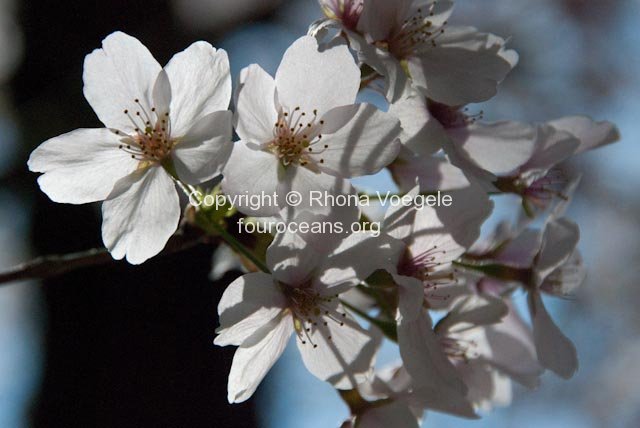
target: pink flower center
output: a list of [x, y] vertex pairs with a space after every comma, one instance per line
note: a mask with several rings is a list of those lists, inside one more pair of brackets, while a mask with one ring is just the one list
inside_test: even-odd
[[160, 163], [169, 156], [177, 141], [171, 138], [171, 125], [168, 112], [162, 113], [157, 112], [156, 108], [152, 107], [150, 113], [145, 109], [140, 102], [138, 98], [133, 101], [139, 106], [140, 110], [133, 112], [124, 109], [124, 113], [128, 118], [134, 127], [134, 132], [130, 135], [118, 130], [114, 131], [116, 135], [120, 135], [123, 137], [118, 148], [130, 154], [132, 158], [143, 162]]
[[315, 165], [315, 162], [324, 163], [324, 159], [318, 156], [328, 148], [328, 144], [323, 144], [321, 131], [324, 121], [318, 119], [318, 113], [315, 109], [311, 114], [301, 111], [300, 107], [296, 107], [292, 112], [282, 111], [274, 128], [274, 139], [267, 144], [266, 148], [277, 156], [284, 166], [293, 165], [305, 166], [310, 165]]
[[356, 30], [363, 8], [363, 0], [322, 0], [321, 3], [326, 16], [331, 19], [335, 19], [341, 21], [345, 28], [352, 30]]
[[[312, 336], [315, 330], [319, 328], [327, 327], [329, 322], [333, 322], [340, 326], [344, 326], [345, 322], [346, 314], [335, 309], [332, 303], [339, 297], [336, 295], [324, 296], [317, 292], [311, 285], [307, 284], [300, 286], [291, 286], [284, 284], [280, 284], [286, 299], [293, 318], [294, 326], [295, 330], [303, 345], [310, 344], [316, 349], [318, 345], [313, 341]], [[330, 340], [333, 338], [329, 335], [326, 340]]]
[[477, 113], [470, 113], [468, 107], [454, 107], [450, 106], [430, 100], [428, 102], [428, 109], [432, 116], [438, 120], [442, 124], [444, 128], [449, 129], [466, 127], [475, 123], [483, 119], [485, 113], [481, 110]]
[[434, 48], [437, 46], [436, 41], [445, 31], [446, 21], [441, 25], [435, 25], [431, 18], [435, 15], [434, 10], [436, 3], [432, 3], [425, 12], [422, 8], [418, 9], [414, 15], [406, 19], [401, 26], [394, 31], [387, 41], [375, 43], [380, 47], [387, 49], [393, 55], [398, 59], [405, 59], [415, 55], [428, 48]]
[[556, 197], [566, 201], [568, 197], [562, 193], [563, 190], [567, 183], [567, 179], [564, 173], [558, 169], [552, 169], [547, 174], [542, 177], [537, 179], [525, 188], [522, 195], [530, 202], [541, 209], [545, 209], [553, 198]]
[[435, 246], [422, 253], [415, 256], [407, 249], [398, 267], [398, 274], [405, 276], [413, 277], [423, 282], [425, 297], [428, 300], [447, 300], [451, 297], [443, 287], [457, 284], [457, 278], [455, 270], [451, 268], [441, 268], [442, 262], [439, 261], [440, 257], [445, 255], [446, 251]]
[[479, 352], [477, 351], [478, 343], [472, 340], [467, 340], [449, 337], [440, 337], [440, 343], [444, 352], [452, 362], [467, 362], [471, 359], [479, 358]]

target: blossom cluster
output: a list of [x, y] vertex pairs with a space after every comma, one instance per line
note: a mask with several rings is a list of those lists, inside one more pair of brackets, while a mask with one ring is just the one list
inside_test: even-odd
[[[200, 40], [161, 66], [139, 40], [116, 31], [84, 60], [84, 95], [105, 128], [76, 130], [46, 141], [31, 154], [28, 167], [41, 174], [38, 185], [54, 202], [80, 204], [102, 201], [102, 238], [113, 258], [139, 264], [159, 254], [183, 222], [223, 240], [214, 258], [214, 277], [236, 267], [248, 272], [229, 284], [220, 301], [216, 345], [237, 347], [229, 373], [228, 399], [231, 404], [249, 399], [293, 337], [308, 372], [338, 389], [352, 412], [344, 427], [417, 427], [428, 408], [468, 418], [510, 402], [513, 382], [535, 389], [545, 369], [570, 379], [579, 366], [575, 347], [548, 315], [542, 296], [571, 296], [586, 275], [578, 249], [579, 228], [564, 215], [579, 178], [563, 171], [560, 164], [575, 155], [619, 140], [615, 125], [578, 115], [541, 123], [485, 122], [482, 114], [470, 114], [468, 105], [489, 100], [519, 60], [503, 38], [468, 27], [449, 25], [454, 3], [447, 0], [319, 0], [326, 15], [288, 48], [274, 77], [254, 63], [241, 71], [233, 91], [227, 53]], [[371, 219], [357, 205], [313, 205], [313, 192], [362, 198], [349, 179], [374, 174], [387, 168], [397, 186], [399, 200], [416, 200], [445, 192], [452, 203], [440, 205], [396, 204], [388, 208], [375, 231], [365, 227]], [[232, 219], [240, 217], [240, 223], [362, 224], [358, 232], [346, 227], [330, 233], [308, 233], [300, 228], [285, 228], [275, 233], [255, 233], [256, 246], [245, 246], [234, 237]], [[481, 229], [494, 210], [493, 196], [515, 194], [519, 221], [500, 224], [493, 234], [481, 237]], [[399, 362], [380, 369], [374, 362], [383, 341], [398, 344]], [[356, 100], [361, 90], [377, 91], [387, 100], [386, 111]], [[223, 202], [272, 194], [278, 203], [233, 205]], [[517, 291], [527, 293], [529, 323], [511, 298]], [[284, 195], [296, 191], [303, 199], [294, 205]]]

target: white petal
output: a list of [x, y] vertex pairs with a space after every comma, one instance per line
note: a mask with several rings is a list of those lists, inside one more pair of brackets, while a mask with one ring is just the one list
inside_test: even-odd
[[580, 144], [574, 153], [579, 153], [613, 143], [620, 139], [619, 131], [613, 123], [605, 121], [597, 122], [585, 116], [572, 116], [562, 118], [548, 122], [549, 125], [558, 130], [567, 132], [575, 136], [580, 140]]
[[[300, 213], [294, 220], [297, 224], [322, 224], [341, 225], [341, 228], [336, 227], [332, 227], [322, 233], [318, 233], [318, 230], [313, 230], [305, 231], [298, 229], [297, 234], [309, 245], [321, 253], [329, 254], [339, 246], [352, 232], [351, 226], [360, 222], [361, 213], [359, 207], [355, 204], [346, 204], [348, 205], [332, 206], [330, 211], [326, 214], [322, 214], [307, 212]], [[356, 195], [355, 189], [348, 194]]]
[[126, 256], [127, 260], [132, 264], [139, 264], [156, 255], [164, 248], [167, 242], [176, 230], [180, 219], [180, 208], [178, 195], [173, 180], [160, 166], [152, 166], [145, 170], [139, 170], [122, 179], [115, 185], [114, 189], [102, 206], [103, 219], [102, 230], [102, 235], [104, 243], [115, 259], [121, 259]]
[[332, 253], [329, 257], [324, 259], [319, 270], [319, 275], [314, 281], [314, 286], [319, 289], [337, 290], [333, 293], [341, 292], [362, 282], [375, 271], [379, 269], [392, 268], [398, 257], [404, 248], [401, 242], [385, 235], [375, 236], [365, 231], [353, 234], [344, 240]]
[[557, 130], [548, 125], [539, 125], [537, 128], [536, 149], [534, 155], [526, 164], [524, 168], [537, 171], [545, 171], [557, 164], [565, 160], [574, 154], [579, 145], [577, 138], [566, 132]]
[[540, 250], [542, 242], [542, 234], [539, 230], [531, 229], [526, 229], [513, 239], [508, 240], [506, 244], [501, 245], [500, 249], [494, 260], [505, 265], [520, 268], [529, 268], [533, 263], [536, 256]]
[[400, 27], [405, 18], [407, 18], [412, 1], [410, 0], [398, 0], [394, 1], [382, 0], [363, 0], [363, 10], [358, 23], [358, 29], [362, 32], [367, 33], [374, 41], [385, 40], [391, 36], [392, 30]]
[[507, 175], [526, 163], [532, 157], [536, 144], [536, 131], [535, 127], [520, 122], [506, 121], [488, 124], [477, 123], [464, 127], [448, 129], [448, 133], [453, 140], [453, 146], [459, 156], [467, 162], [496, 175]]
[[445, 206], [437, 207], [438, 217], [444, 226], [446, 231], [451, 234], [457, 243], [468, 249], [478, 238], [480, 234], [480, 229], [485, 220], [491, 215], [494, 206], [493, 202], [481, 188], [472, 183], [471, 186], [463, 189], [448, 191], [447, 194], [451, 196], [453, 202], [450, 207]]
[[263, 144], [274, 138], [274, 128], [278, 117], [276, 103], [276, 88], [274, 79], [258, 65], [253, 64], [241, 71], [239, 86], [237, 90], [236, 113], [236, 130], [241, 139], [258, 144]]
[[318, 325], [313, 327], [308, 336], [303, 332], [297, 337], [297, 342], [304, 364], [310, 372], [320, 379], [330, 382], [337, 389], [351, 389], [364, 380], [364, 376], [369, 370], [377, 346], [371, 336], [348, 314], [344, 317], [340, 314], [346, 313], [341, 305], [328, 309], [336, 320], [323, 316], [318, 317]]
[[178, 53], [170, 60], [165, 69], [171, 83], [172, 90], [171, 111], [170, 116], [171, 120], [172, 136], [181, 137], [198, 121], [211, 113], [228, 109], [231, 97], [231, 80], [228, 56], [224, 50], [217, 50], [208, 43], [201, 41], [194, 43], [182, 52]]
[[104, 200], [111, 192], [116, 182], [136, 169], [138, 162], [118, 147], [121, 139], [108, 129], [79, 129], [46, 141], [33, 151], [28, 162], [28, 166], [31, 171], [44, 173], [38, 180], [41, 190], [55, 202], [80, 204]]
[[293, 286], [302, 285], [310, 279], [312, 274], [321, 262], [322, 255], [317, 252], [314, 248], [309, 245], [297, 233], [279, 233], [267, 250], [266, 255], [266, 259], [267, 265], [272, 272], [275, 278], [284, 283]]
[[[325, 40], [328, 34], [330, 29], [341, 29], [341, 24], [336, 19], [330, 18], [320, 18], [309, 25], [308, 29], [307, 34], [314, 37], [319, 41]], [[333, 0], [320, 0], [321, 6], [326, 15], [330, 16], [335, 13], [331, 9], [332, 5], [327, 5], [324, 3], [333, 3]]]
[[416, 387], [425, 386], [432, 386], [438, 382], [443, 382], [443, 385], [456, 389], [464, 395], [466, 389], [456, 373], [455, 369], [442, 351], [437, 338], [432, 328], [430, 316], [415, 302], [422, 302], [422, 296], [417, 293], [418, 289], [416, 282], [403, 281], [401, 285], [403, 290], [400, 294], [398, 321], [398, 342], [405, 367], [412, 377]]
[[339, 120], [335, 116], [354, 115], [346, 124], [333, 134], [323, 134], [323, 140], [318, 144], [326, 144], [327, 148], [322, 148], [320, 152], [310, 157], [315, 160], [321, 159], [325, 162], [317, 164], [321, 170], [335, 176], [344, 177], [354, 177], [374, 174], [393, 161], [397, 156], [401, 146], [398, 137], [401, 130], [399, 121], [393, 116], [382, 112], [370, 104], [362, 104], [357, 107], [357, 112], [353, 115], [354, 107], [350, 106], [334, 109], [325, 115], [327, 126], [331, 127], [331, 120]]
[[475, 359], [456, 365], [457, 368], [469, 389], [467, 397], [473, 403], [476, 408], [486, 411], [491, 409], [491, 400], [493, 393], [493, 379], [490, 367]]
[[547, 224], [543, 237], [542, 246], [536, 260], [535, 270], [537, 286], [554, 270], [568, 260], [574, 251], [579, 240], [580, 235], [578, 226], [571, 221], [565, 218], [561, 218]]
[[442, 263], [450, 262], [458, 258], [478, 238], [482, 224], [492, 211], [492, 203], [486, 199], [482, 193], [479, 194], [472, 190], [459, 191], [459, 197], [452, 196], [453, 201], [450, 207], [443, 206], [435, 208], [425, 207], [417, 211], [414, 226], [414, 234], [409, 243], [412, 254], [416, 256], [426, 252], [432, 252], [438, 259]]
[[536, 292], [531, 292], [528, 297], [528, 301], [533, 323], [533, 331], [535, 343], [539, 361], [546, 368], [552, 371], [563, 378], [567, 379], [571, 378], [578, 368], [578, 364], [577, 353], [574, 345], [560, 330], [550, 317], [543, 303], [540, 293]]
[[437, 41], [441, 45], [461, 47], [473, 51], [482, 51], [488, 49], [508, 62], [512, 68], [516, 66], [518, 62], [518, 54], [514, 50], [506, 49], [506, 41], [502, 38], [493, 34], [480, 32], [476, 28], [468, 26], [448, 26], [445, 32]]
[[540, 382], [539, 378], [544, 371], [538, 362], [534, 341], [530, 328], [524, 322], [517, 313], [514, 307], [510, 305], [509, 314], [499, 323], [485, 328], [486, 337], [490, 347], [493, 351], [488, 362], [494, 367], [514, 380], [529, 388], [536, 388]]
[[389, 113], [397, 117], [401, 123], [402, 131], [400, 135], [400, 139], [404, 147], [410, 149], [413, 153], [421, 155], [429, 155], [433, 154], [442, 148], [443, 141], [447, 140], [448, 136], [441, 124], [430, 114], [425, 97], [420, 93], [412, 90], [409, 94], [396, 102], [390, 104], [389, 109]]
[[262, 272], [244, 274], [231, 283], [224, 292], [218, 306], [220, 327], [216, 331], [218, 335], [213, 342], [217, 345], [221, 346], [234, 345], [240, 345], [260, 328], [266, 325], [282, 313], [287, 304], [284, 294], [277, 286], [272, 276]]
[[420, 187], [420, 192], [433, 192], [438, 190], [445, 191], [460, 189], [468, 187], [470, 183], [462, 170], [457, 167], [452, 165], [447, 159], [430, 156], [414, 156], [400, 158], [390, 166], [391, 172], [401, 191], [407, 191], [415, 186], [416, 180]]
[[321, 116], [335, 107], [354, 104], [360, 83], [360, 71], [345, 43], [335, 43], [323, 50], [319, 51], [317, 40], [310, 36], [304, 36], [289, 47], [284, 56], [276, 74], [276, 84], [279, 103], [286, 108], [291, 109], [298, 108], [310, 115], [316, 108]]
[[[438, 47], [426, 49], [417, 56], [409, 59], [409, 69], [414, 81], [414, 85], [430, 98], [438, 102], [452, 106], [458, 106], [488, 100], [496, 94], [498, 85], [506, 76], [513, 66], [511, 57], [503, 57], [503, 42], [498, 37], [469, 31], [458, 31], [454, 28], [448, 28], [444, 35], [437, 41]], [[483, 43], [477, 43], [478, 38], [483, 39]], [[468, 38], [472, 40], [471, 44], [467, 42]], [[455, 34], [450, 37], [447, 32]]]
[[[278, 185], [278, 172], [280, 164], [274, 155], [260, 150], [248, 147], [244, 141], [239, 141], [234, 144], [233, 151], [223, 171], [224, 178], [221, 185], [224, 193], [231, 197], [242, 197], [242, 195], [261, 195], [263, 191], [265, 195], [272, 195], [276, 192]], [[240, 204], [238, 199], [236, 206], [242, 213], [258, 216], [278, 215], [279, 209], [275, 204], [262, 204], [258, 207], [252, 207], [248, 204]]]
[[406, 323], [416, 320], [421, 314], [424, 302], [424, 287], [421, 281], [415, 278], [396, 274], [393, 275], [394, 281], [398, 287], [398, 315], [401, 322]]
[[553, 271], [543, 282], [540, 287], [541, 290], [552, 295], [563, 297], [570, 296], [575, 293], [576, 289], [582, 284], [586, 276], [586, 269], [584, 265], [579, 251], [576, 249], [566, 262]]
[[413, 320], [409, 320], [399, 317], [398, 322], [398, 343], [403, 362], [405, 367], [413, 379], [414, 394], [423, 401], [425, 406], [438, 410], [467, 417], [476, 417], [470, 404], [466, 399], [467, 389], [457, 372], [444, 353], [437, 337], [431, 328], [431, 321], [429, 315], [422, 310], [420, 315]]
[[356, 51], [359, 61], [368, 65], [379, 74], [384, 77], [386, 90], [386, 98], [391, 102], [395, 102], [399, 100], [411, 90], [408, 77], [400, 62], [388, 52], [379, 48], [374, 45], [367, 42], [363, 36], [353, 32], [345, 31], [348, 35], [351, 47]]
[[546, 221], [552, 221], [563, 216], [564, 216], [572, 201], [575, 193], [580, 183], [582, 178], [582, 174], [578, 174], [574, 175], [571, 175], [566, 184], [562, 190], [563, 198], [559, 198], [555, 201], [555, 205], [550, 211]]
[[510, 405], [513, 399], [513, 392], [512, 383], [509, 378], [499, 373], [494, 371], [492, 372], [493, 384], [493, 393], [491, 398], [491, 402], [493, 406], [505, 407]]
[[142, 108], [134, 101], [138, 99], [149, 115], [153, 102], [153, 88], [158, 76], [161, 71], [161, 67], [144, 45], [134, 38], [121, 32], [114, 32], [102, 41], [102, 49], [96, 49], [85, 58], [83, 75], [85, 96], [100, 120], [105, 126], [129, 133], [135, 128], [124, 112], [125, 108], [134, 114]]
[[156, 117], [161, 117], [170, 112], [170, 108], [172, 95], [172, 90], [168, 75], [165, 70], [161, 70], [154, 85], [152, 94], [153, 100], [153, 105], [156, 110]]
[[232, 115], [230, 111], [219, 111], [204, 116], [197, 121], [179, 142], [172, 153], [175, 167], [178, 175], [182, 180], [190, 184], [198, 184], [209, 180], [219, 175], [230, 156], [234, 146], [232, 142]]
[[[392, 204], [385, 214], [383, 225], [384, 231], [391, 236], [406, 243], [410, 243], [410, 238], [413, 233], [414, 224], [417, 211], [415, 207], [402, 204]], [[414, 198], [418, 196], [420, 191], [418, 186], [416, 186], [407, 192], [407, 197]]]
[[228, 402], [233, 403], [240, 403], [251, 397], [264, 377], [283, 352], [293, 331], [293, 324], [290, 316], [280, 316], [259, 330], [242, 345], [236, 350], [229, 375], [228, 386]]
[[488, 325], [497, 323], [508, 314], [509, 310], [508, 306], [499, 298], [488, 294], [480, 295], [474, 294], [458, 298], [454, 303], [449, 313], [442, 321], [438, 323], [437, 330], [438, 332], [442, 331], [453, 332], [470, 327]]
[[[290, 220], [298, 216], [300, 212], [307, 211], [316, 214], [321, 214], [326, 215], [332, 211], [332, 205], [324, 203], [324, 195], [330, 195], [347, 194], [354, 191], [348, 180], [330, 175], [320, 171], [313, 171], [306, 167], [290, 165], [284, 169], [284, 173], [280, 175], [280, 180], [277, 192], [280, 199], [279, 204], [280, 208], [285, 208], [279, 214], [284, 218]], [[286, 195], [292, 192], [297, 192], [301, 197], [300, 202], [291, 206], [286, 200]], [[320, 202], [317, 201], [320, 196]]]

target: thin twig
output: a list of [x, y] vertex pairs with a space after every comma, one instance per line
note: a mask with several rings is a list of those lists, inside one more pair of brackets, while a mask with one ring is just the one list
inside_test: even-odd
[[[57, 276], [86, 267], [101, 265], [118, 262], [111, 257], [106, 248], [98, 248], [85, 251], [63, 255], [51, 255], [40, 257], [25, 263], [19, 265], [0, 274], [0, 287], [11, 282], [32, 279], [45, 279]], [[167, 244], [161, 255], [166, 255], [186, 250], [207, 241], [207, 237], [201, 233], [197, 233], [194, 231], [190, 233], [180, 233], [173, 236]]]

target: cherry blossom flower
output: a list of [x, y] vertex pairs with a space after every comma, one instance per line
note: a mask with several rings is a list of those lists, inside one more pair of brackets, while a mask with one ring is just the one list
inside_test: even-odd
[[402, 145], [402, 149], [398, 157], [389, 167], [394, 179], [401, 191], [408, 192], [418, 183], [421, 192], [428, 192], [440, 190], [445, 191], [469, 187], [470, 183], [463, 171], [450, 163], [448, 159], [442, 155], [443, 143], [448, 137], [442, 126], [429, 112], [427, 101], [423, 95], [415, 90], [408, 90], [401, 99], [389, 105], [389, 113], [395, 115], [400, 121], [402, 128], [400, 138]]
[[447, 22], [453, 9], [453, 3], [446, 0], [433, 1], [403, 0], [391, 2], [384, 0], [364, 0], [356, 31], [352, 31], [352, 23], [342, 23], [343, 29], [348, 35], [352, 46], [358, 54], [359, 59], [385, 78], [387, 97], [391, 102], [397, 101], [411, 84], [429, 98], [453, 106], [484, 101], [496, 95], [497, 86], [517, 63], [518, 57], [515, 51], [504, 49], [505, 41], [497, 36], [480, 32], [470, 27], [450, 27]]
[[173, 57], [164, 70], [139, 40], [117, 31], [103, 41], [102, 47], [87, 56], [84, 65], [84, 95], [106, 128], [100, 129], [79, 129], [46, 141], [32, 153], [28, 163], [30, 170], [44, 173], [38, 180], [41, 189], [55, 202], [79, 204], [101, 201], [103, 217], [102, 234], [105, 245], [116, 260], [125, 257], [130, 263], [139, 264], [160, 252], [177, 228], [180, 216], [180, 205], [174, 182], [176, 176], [188, 183], [204, 182], [218, 175], [231, 153], [231, 113], [227, 110], [232, 92], [227, 54], [204, 42], [198, 42]]
[[[431, 319], [423, 307], [445, 309], [453, 296], [469, 292], [467, 288], [459, 284], [453, 264], [478, 237], [481, 224], [492, 211], [493, 205], [483, 193], [472, 188], [457, 192], [453, 206], [434, 209], [429, 207], [399, 206], [390, 208], [385, 217], [384, 231], [402, 242], [401, 251], [397, 253], [396, 264], [390, 270], [398, 287], [398, 308], [397, 329], [398, 343], [404, 364], [413, 381], [413, 388], [422, 390], [424, 395], [429, 397], [427, 407], [467, 417], [475, 417], [475, 413], [466, 398], [467, 390], [452, 364], [438, 345], [438, 340], [432, 329]], [[416, 196], [418, 192], [417, 186], [408, 194]]]
[[490, 410], [495, 406], [507, 406], [511, 400], [511, 378], [530, 388], [536, 387], [543, 370], [537, 361], [534, 343], [530, 332], [515, 311], [512, 305], [507, 305], [499, 298], [487, 294], [477, 295], [462, 296], [455, 302], [450, 311], [435, 327], [441, 345], [469, 389], [468, 398], [478, 410]]
[[[419, 284], [424, 293], [424, 299], [429, 307], [439, 309], [447, 307], [451, 298], [460, 292], [465, 293], [468, 288], [459, 285], [453, 262], [459, 258], [479, 237], [481, 225], [493, 210], [493, 202], [476, 187], [448, 193], [454, 201], [451, 206], [434, 208], [399, 205], [390, 208], [385, 215], [383, 231], [402, 242], [402, 252], [395, 267], [396, 280], [403, 284]], [[419, 193], [416, 186], [408, 195], [415, 196]]]
[[554, 199], [566, 199], [575, 179], [564, 174], [557, 166], [574, 155], [612, 143], [619, 139], [619, 134], [615, 126], [609, 122], [597, 122], [583, 116], [568, 117], [540, 124], [529, 124], [509, 121], [486, 123], [470, 120], [463, 112], [440, 105], [432, 109], [446, 130], [449, 140], [445, 140], [444, 147], [451, 159], [452, 163], [482, 181], [490, 192], [495, 190], [521, 195], [527, 212], [532, 213], [535, 209], [545, 210]]
[[229, 375], [228, 392], [229, 402], [242, 402], [251, 396], [268, 371], [283, 352], [291, 335], [295, 335], [297, 345], [304, 363], [311, 373], [341, 389], [351, 389], [364, 380], [370, 368], [378, 343], [347, 311], [340, 301], [340, 295], [356, 286], [378, 268], [388, 264], [394, 251], [389, 240], [366, 233], [354, 233], [345, 239], [335, 240], [339, 245], [330, 252], [322, 252], [307, 243], [297, 234], [286, 233], [278, 236], [267, 252], [267, 264], [272, 273], [249, 273], [234, 281], [226, 290], [219, 304], [220, 326], [214, 343], [221, 346], [238, 345]]
[[566, 297], [572, 294], [586, 277], [580, 254], [576, 248], [579, 238], [579, 228], [568, 219], [551, 216], [545, 225], [544, 230], [525, 228], [516, 233], [506, 231], [493, 245], [486, 245], [484, 254], [477, 247], [471, 255], [471, 260], [489, 263], [496, 267], [489, 278], [481, 279], [478, 284], [479, 289], [495, 293], [502, 293], [509, 290], [512, 284], [521, 283], [528, 292], [528, 301], [533, 327], [533, 335], [539, 361], [542, 366], [565, 378], [571, 378], [578, 366], [577, 354], [574, 345], [560, 330], [548, 314], [541, 296], [543, 293], [558, 297]]
[[[245, 213], [262, 216], [274, 215], [289, 204], [284, 198], [293, 190], [306, 198], [311, 190], [339, 192], [345, 187], [343, 179], [375, 173], [395, 159], [400, 148], [398, 138], [400, 127], [398, 120], [368, 104], [354, 104], [360, 83], [360, 72], [344, 42], [337, 42], [321, 51], [315, 38], [306, 36], [297, 40], [286, 52], [274, 79], [256, 64], [242, 70], [237, 98], [236, 130], [241, 139], [236, 145], [224, 172], [223, 191], [229, 195], [258, 194], [278, 194], [278, 206], [237, 207]], [[302, 202], [299, 207], [309, 209], [311, 204]]]
[[529, 286], [528, 302], [533, 324], [534, 338], [539, 360], [542, 365], [560, 376], [567, 379], [572, 377], [578, 367], [578, 361], [575, 346], [561, 331], [548, 314], [541, 296], [541, 291], [558, 296], [565, 297], [579, 285], [584, 278], [580, 256], [576, 252], [576, 248], [579, 238], [579, 231], [577, 226], [569, 220], [562, 218], [551, 222], [547, 225], [542, 240], [542, 245], [534, 261], [532, 280]]
[[[510, 304], [505, 305], [501, 299], [487, 295], [466, 295], [456, 300], [449, 313], [435, 327], [437, 340], [433, 344], [451, 361], [460, 377], [468, 388], [467, 397], [475, 408], [486, 411], [495, 406], [504, 406], [511, 402], [511, 380], [515, 381], [529, 388], [536, 388], [543, 370], [537, 360], [531, 332]], [[414, 381], [403, 363], [396, 363], [377, 371], [373, 377], [360, 385], [358, 389], [370, 404], [363, 406], [365, 410], [351, 419], [345, 426], [381, 427], [386, 426], [418, 426], [426, 410], [442, 392], [431, 388], [419, 388], [414, 385]], [[459, 416], [469, 416], [463, 413]]]

